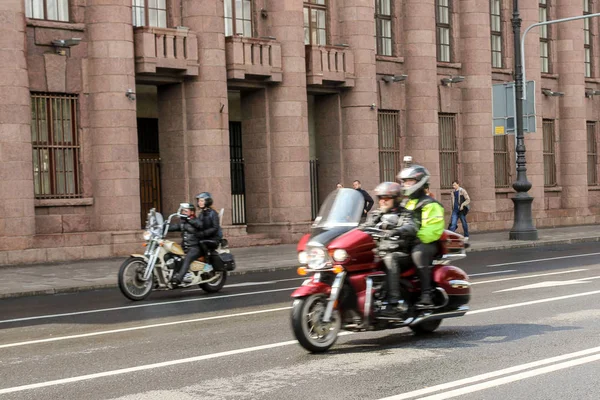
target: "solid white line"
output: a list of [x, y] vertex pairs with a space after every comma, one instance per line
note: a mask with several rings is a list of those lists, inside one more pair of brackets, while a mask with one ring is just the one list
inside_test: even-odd
[[[271, 284], [275, 284], [275, 283], [291, 281], [304, 280], [307, 278], [305, 277], [301, 278], [295, 278], [275, 280], [271, 281], [255, 282], [246, 282], [234, 284], [229, 284], [224, 286], [224, 287], [229, 288], [236, 287], [257, 286]], [[189, 292], [200, 291], [203, 289], [198, 288], [196, 289], [190, 289], [182, 290], [182, 292]]]
[[538, 262], [555, 260], [573, 258], [591, 256], [596, 255], [600, 255], [600, 251], [595, 253], [591, 253], [581, 254], [566, 256], [547, 258], [522, 261], [503, 263], [487, 265], [487, 267], [495, 267], [500, 266], [513, 265], [531, 263]]
[[445, 390], [486, 380], [504, 375], [512, 374], [530, 369], [571, 359], [581, 357], [600, 352], [600, 347], [596, 347], [588, 349], [544, 359], [499, 370], [459, 380], [425, 388], [409, 392], [380, 399], [378, 400], [404, 400]]
[[492, 275], [504, 273], [515, 272], [517, 272], [517, 270], [505, 270], [503, 271], [496, 271], [484, 273], [469, 274], [469, 277], [479, 276]]
[[288, 310], [293, 307], [283, 307], [271, 309], [247, 312], [216, 316], [193, 319], [168, 322], [125, 328], [81, 334], [33, 340], [0, 345], [0, 349], [43, 343], [59, 341], [104, 335], [118, 333], [154, 328], [185, 324], [206, 321], [231, 318], [236, 317]]
[[76, 312], [57, 314], [45, 315], [12, 319], [6, 320], [0, 320], [0, 324], [45, 319], [64, 317], [76, 315], [81, 315], [114, 311], [147, 307], [168, 305], [181, 303], [205, 301], [244, 296], [256, 295], [261, 294], [293, 290], [297, 289], [297, 287], [291, 288], [275, 289], [226, 295], [187, 299], [161, 302], [149, 303], [127, 306], [91, 310]]
[[555, 272], [550, 273], [538, 274], [519, 276], [506, 278], [502, 278], [493, 280], [474, 282], [470, 283], [473, 285], [480, 284], [493, 283], [507, 281], [524, 279], [531, 278], [549, 276], [556, 275], [573, 273], [578, 272], [588, 271], [588, 269], [574, 269], [576, 270], [571, 270]]

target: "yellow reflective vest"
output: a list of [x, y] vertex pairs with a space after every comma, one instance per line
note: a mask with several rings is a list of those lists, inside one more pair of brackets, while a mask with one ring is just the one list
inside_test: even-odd
[[404, 204], [405, 209], [413, 212], [414, 218], [418, 228], [417, 236], [422, 243], [431, 243], [439, 240], [445, 228], [444, 215], [444, 208], [439, 202], [427, 196], [416, 199], [410, 199]]

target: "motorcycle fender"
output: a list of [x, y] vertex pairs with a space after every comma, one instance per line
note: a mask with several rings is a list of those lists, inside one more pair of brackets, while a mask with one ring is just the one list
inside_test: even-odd
[[310, 282], [308, 285], [301, 286], [294, 291], [291, 295], [292, 298], [296, 298], [307, 297], [311, 295], [318, 294], [324, 294], [329, 296], [331, 291], [331, 286], [320, 282]]
[[148, 261], [148, 259], [145, 255], [141, 254], [130, 254], [131, 257], [141, 258], [147, 261]]

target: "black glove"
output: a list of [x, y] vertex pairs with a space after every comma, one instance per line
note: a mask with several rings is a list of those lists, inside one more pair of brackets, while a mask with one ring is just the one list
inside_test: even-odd
[[187, 222], [189, 219], [190, 218], [186, 215], [182, 215], [181, 214], [180, 219], [183, 222]]

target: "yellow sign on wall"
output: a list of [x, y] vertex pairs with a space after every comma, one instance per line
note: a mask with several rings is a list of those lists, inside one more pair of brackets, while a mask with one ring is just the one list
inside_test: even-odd
[[494, 131], [495, 135], [504, 135], [505, 133], [505, 131], [504, 126], [496, 126]]

